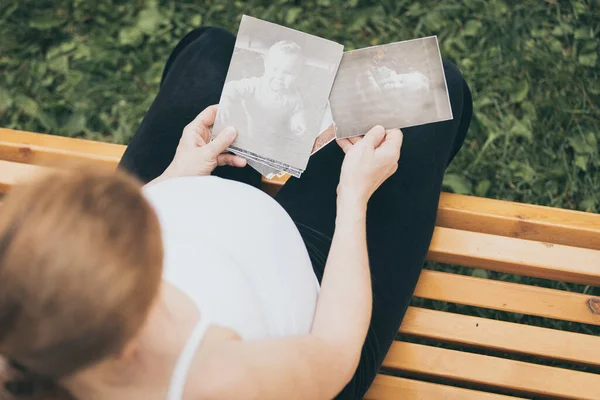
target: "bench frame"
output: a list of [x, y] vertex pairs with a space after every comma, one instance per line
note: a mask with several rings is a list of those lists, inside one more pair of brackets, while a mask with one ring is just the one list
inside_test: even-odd
[[[365, 398], [371, 399], [407, 398], [508, 399], [523, 396], [600, 399], [600, 337], [413, 306], [409, 308], [399, 332], [401, 340], [395, 341], [387, 356], [382, 371]], [[428, 254], [428, 260], [509, 273], [600, 287], [600, 215], [595, 214], [446, 193], [442, 193], [434, 236]], [[419, 298], [591, 325], [600, 325], [600, 298], [579, 293], [424, 269], [414, 295]], [[0, 129], [0, 193], [6, 193], [14, 185], [57, 168], [63, 163], [84, 162], [107, 168], [115, 168], [126, 146], [4, 129]], [[264, 190], [272, 195], [285, 183], [285, 179], [263, 180]], [[503, 355], [521, 355], [534, 361], [530, 362], [512, 360]], [[543, 365], [543, 359], [568, 364], [560, 367]], [[582, 372], [571, 366], [587, 366], [588, 372]], [[447, 346], [467, 350], [460, 351]]]

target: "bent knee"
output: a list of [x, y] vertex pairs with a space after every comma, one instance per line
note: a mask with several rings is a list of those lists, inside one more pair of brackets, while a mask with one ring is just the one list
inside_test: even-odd
[[235, 35], [231, 33], [231, 32], [224, 28], [215, 26], [211, 26], [207, 27], [204, 27], [205, 31], [204, 33], [214, 38], [220, 38], [230, 40], [232, 39], [235, 40]]
[[463, 75], [457, 66], [452, 62], [446, 59], [442, 59], [445, 76], [448, 83], [453, 82], [459, 83], [462, 85], [464, 81]]
[[443, 59], [443, 64], [446, 81], [448, 92], [452, 105], [453, 111], [456, 112], [455, 108], [460, 104], [462, 105], [464, 99], [470, 91], [468, 85], [463, 77], [462, 73], [456, 65], [447, 59]]

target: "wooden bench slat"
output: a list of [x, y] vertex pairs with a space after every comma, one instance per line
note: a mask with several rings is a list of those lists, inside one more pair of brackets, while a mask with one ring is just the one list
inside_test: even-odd
[[[525, 204], [446, 193], [441, 194], [437, 224], [442, 227], [520, 238], [570, 246], [600, 249], [600, 215], [569, 210]], [[86, 160], [92, 162], [108, 164], [115, 167], [125, 150], [125, 146], [88, 140], [33, 133], [0, 128], [0, 160], [47, 165], [53, 165], [57, 162]], [[280, 185], [284, 184], [288, 177], [262, 181], [270, 193], [274, 193]]]
[[0, 194], [7, 193], [11, 187], [18, 183], [27, 181], [48, 172], [52, 171], [50, 168], [12, 162], [0, 160]]
[[[51, 166], [71, 162], [86, 162], [116, 168], [126, 148], [125, 145], [107, 143], [75, 138], [68, 138], [59, 136], [0, 128], [0, 160], [22, 163]], [[263, 185], [269, 194], [274, 195], [281, 186], [287, 181], [288, 177], [280, 178], [276, 177], [270, 180], [263, 178]]]
[[423, 298], [467, 305], [561, 320], [600, 325], [600, 314], [594, 314], [588, 306], [588, 302], [595, 297], [592, 296], [552, 289], [485, 279], [434, 271], [424, 270], [421, 275], [414, 295]]
[[[458, 275], [429, 271], [423, 271], [416, 290], [415, 295], [419, 297], [505, 311], [584, 323], [600, 325], [600, 315], [593, 313], [587, 305], [592, 296], [562, 291], [495, 281]], [[0, 192], [18, 181], [45, 172], [46, 168], [22, 164], [0, 161]]]
[[494, 235], [437, 227], [429, 249], [428, 259], [434, 261], [473, 267], [477, 267], [521, 275], [600, 286], [600, 250], [573, 247], [526, 240]]
[[600, 337], [583, 334], [506, 322], [415, 307], [410, 306], [400, 328], [400, 333], [457, 344], [465, 345], [506, 352], [518, 353], [584, 364], [600, 366]]
[[485, 392], [432, 383], [410, 379], [379, 374], [376, 378], [368, 392], [364, 398], [366, 400], [387, 400], [394, 399], [413, 400], [434, 399], [457, 400], [513, 400], [517, 399], [516, 397], [508, 396]]
[[0, 128], [0, 159], [17, 162], [44, 165], [54, 165], [58, 163], [73, 161], [87, 161], [116, 167], [125, 150], [126, 146], [75, 138], [70, 138], [52, 135], [33, 133]]
[[600, 375], [500, 358], [404, 342], [395, 341], [385, 359], [384, 366], [391, 369], [432, 377], [448, 379], [457, 382], [473, 384], [479, 384], [484, 386], [511, 390], [520, 393], [568, 398], [595, 399], [600, 399]]
[[557, 208], [490, 199], [447, 193], [443, 193], [440, 199], [437, 226], [465, 230], [557, 244], [595, 249], [600, 249], [600, 214], [595, 214]]
[[[600, 286], [600, 215], [444, 193], [441, 197], [437, 225], [428, 258], [435, 261], [490, 269], [519, 274]], [[522, 393], [565, 397], [600, 398], [600, 376], [568, 370], [402, 342], [395, 342], [386, 359], [386, 366], [421, 375], [514, 390]], [[600, 366], [600, 348], [597, 337], [437, 311], [411, 307], [399, 332], [411, 335], [489, 349], [526, 354]], [[594, 314], [587, 304], [591, 296], [548, 289], [431, 271], [423, 271], [415, 295], [420, 297], [531, 315], [600, 325], [600, 315]], [[71, 161], [86, 161], [115, 168], [126, 146], [11, 130], [0, 128], [0, 194], [7, 191], [14, 185], [52, 169], [26, 164], [55, 165]], [[403, 397], [414, 398], [508, 398], [503, 396], [404, 378], [379, 376], [370, 393], [375, 398]], [[284, 183], [287, 178], [278, 178], [266, 184], [274, 188]]]
[[[600, 286], [600, 251], [596, 250], [557, 245], [550, 245], [538, 242], [438, 227], [435, 231], [428, 255], [428, 259], [440, 262], [451, 263], [468, 266], [473, 266], [507, 272], [553, 279], [596, 285]], [[10, 187], [21, 180], [28, 179], [46, 171], [46, 167], [4, 161], [0, 161], [0, 194], [8, 191]]]
[[[445, 231], [450, 228], [440, 227], [437, 231], [430, 250], [429, 259], [436, 261], [486, 268], [520, 274], [587, 284], [600, 285], [600, 269], [596, 267], [600, 262], [600, 250], [583, 251], [579, 248], [553, 244], [533, 241], [523, 242], [514, 238], [456, 230]], [[515, 215], [535, 220], [538, 225], [535, 230], [531, 226], [519, 228], [528, 232], [549, 232], [541, 239], [553, 239], [557, 230], [582, 232], [588, 247], [600, 247], [600, 222], [600, 216], [562, 210], [541, 210], [535, 206], [520, 205], [492, 200], [474, 199], [445, 193], [440, 202], [440, 224], [462, 226], [466, 229], [481, 228], [485, 226], [502, 226], [493, 215], [499, 211], [503, 216], [500, 220], [510, 220], [508, 216]], [[78, 160], [88, 158], [116, 165], [124, 150], [124, 146], [46, 135], [42, 135], [4, 129], [0, 131], [0, 147], [20, 161], [33, 162], [37, 153], [63, 159], [68, 155]], [[505, 235], [515, 234], [512, 226], [508, 231], [498, 228], [496, 233]], [[20, 151], [23, 145], [29, 146], [25, 152]], [[485, 209], [489, 210], [485, 217], [481, 216]], [[552, 267], [551, 275], [547, 266]], [[465, 218], [468, 213], [472, 218]], [[564, 236], [577, 237], [570, 234]]]

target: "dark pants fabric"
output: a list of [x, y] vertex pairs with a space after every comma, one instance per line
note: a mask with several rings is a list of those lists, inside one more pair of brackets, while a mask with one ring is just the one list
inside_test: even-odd
[[[373, 310], [370, 328], [362, 352], [360, 364], [352, 380], [337, 398], [342, 399], [361, 399], [374, 379], [393, 340], [408, 306], [421, 271], [434, 230], [443, 176], [446, 168], [463, 143], [472, 115], [472, 104], [470, 91], [459, 71], [453, 64], [443, 61], [454, 119], [449, 121], [404, 129], [404, 139], [398, 171], [380, 187], [369, 202], [367, 214], [367, 238], [373, 290]], [[201, 111], [209, 105], [218, 103], [233, 50], [235, 38], [231, 33], [219, 28], [201, 28], [190, 33], [178, 44], [168, 60], [158, 95], [131, 141], [121, 162], [121, 167], [148, 181], [161, 174], [172, 159], [183, 128]], [[291, 178], [275, 197], [294, 220], [304, 240], [317, 276], [321, 280], [335, 226], [336, 204], [336, 191], [344, 152], [334, 142], [312, 157], [301, 179]], [[213, 174], [229, 179], [233, 179], [260, 187], [261, 176], [251, 168], [218, 167]]]

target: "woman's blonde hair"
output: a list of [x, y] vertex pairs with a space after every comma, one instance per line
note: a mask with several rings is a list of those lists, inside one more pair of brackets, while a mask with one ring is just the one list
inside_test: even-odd
[[163, 252], [158, 218], [140, 191], [141, 183], [122, 172], [110, 172], [82, 169], [52, 175], [12, 190], [0, 208], [0, 354], [21, 364], [31, 373], [55, 379], [65, 377], [83, 368], [120, 352], [142, 327], [158, 291], [161, 280]]

